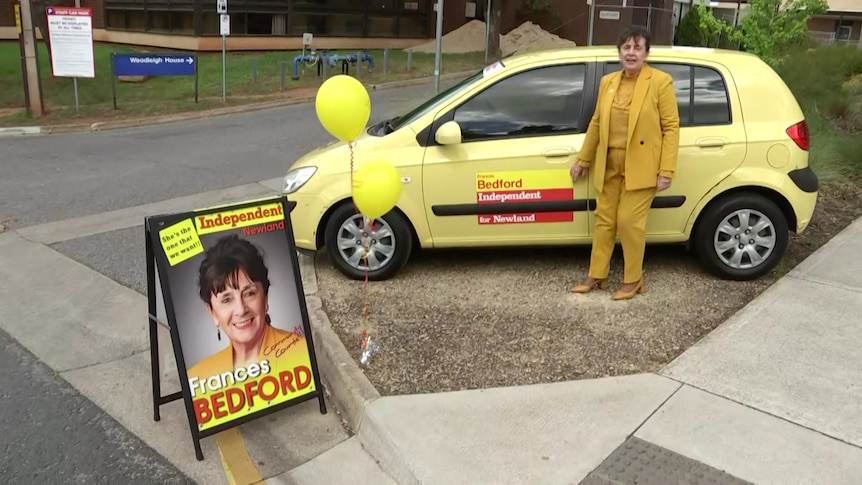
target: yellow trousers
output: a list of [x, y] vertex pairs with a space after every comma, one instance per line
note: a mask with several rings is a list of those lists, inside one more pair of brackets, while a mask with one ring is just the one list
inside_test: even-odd
[[614, 249], [617, 232], [619, 232], [623, 251], [625, 270], [624, 283], [637, 283], [642, 277], [642, 270], [645, 247], [645, 231], [647, 216], [656, 192], [655, 188], [627, 191], [625, 187], [625, 150], [612, 148], [608, 152], [603, 191], [597, 195], [596, 220], [591, 256], [589, 274], [592, 278], [603, 279], [608, 278], [611, 257]]

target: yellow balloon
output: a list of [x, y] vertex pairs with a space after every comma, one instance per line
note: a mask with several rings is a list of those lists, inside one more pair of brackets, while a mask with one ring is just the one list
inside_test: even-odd
[[322, 125], [327, 131], [340, 140], [350, 142], [354, 141], [366, 126], [370, 116], [370, 98], [366, 89], [359, 81], [348, 75], [339, 74], [328, 79], [322, 84], [316, 95], [315, 103], [316, 113]]
[[360, 212], [369, 219], [378, 219], [394, 208], [401, 194], [402, 184], [399, 174], [392, 164], [382, 161], [373, 161], [361, 165], [354, 175], [352, 189], [353, 200]]

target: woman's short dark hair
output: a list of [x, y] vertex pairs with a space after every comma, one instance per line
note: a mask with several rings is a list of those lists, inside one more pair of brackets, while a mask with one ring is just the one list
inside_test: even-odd
[[238, 289], [238, 279], [239, 271], [243, 270], [253, 282], [260, 282], [263, 286], [264, 294], [268, 294], [270, 283], [268, 276], [268, 270], [264, 263], [262, 251], [254, 245], [246, 240], [239, 238], [236, 233], [219, 239], [217, 243], [206, 251], [205, 256], [199, 268], [199, 287], [201, 299], [206, 303], [210, 303], [210, 297], [223, 291], [228, 286], [234, 289]]
[[617, 46], [618, 51], [622, 46], [624, 44], [630, 40], [635, 40], [638, 38], [643, 38], [646, 52], [649, 52], [651, 43], [651, 36], [648, 30], [639, 26], [630, 26], [621, 33], [618, 39]]

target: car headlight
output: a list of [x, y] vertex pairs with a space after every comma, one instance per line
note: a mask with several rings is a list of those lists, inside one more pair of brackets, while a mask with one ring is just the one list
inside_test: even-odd
[[282, 192], [286, 194], [290, 194], [300, 189], [304, 185], [305, 185], [318, 168], [311, 166], [290, 170], [284, 178]]

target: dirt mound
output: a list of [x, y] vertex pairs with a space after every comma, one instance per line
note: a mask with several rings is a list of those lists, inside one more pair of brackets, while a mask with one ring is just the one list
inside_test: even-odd
[[[448, 54], [484, 51], [485, 41], [485, 23], [478, 20], [474, 20], [447, 34], [442, 37], [442, 52]], [[436, 40], [432, 40], [413, 48], [413, 52], [424, 53], [434, 53], [436, 50]]]
[[569, 47], [577, 45], [574, 41], [562, 38], [555, 34], [550, 33], [544, 30], [538, 25], [528, 21], [511, 31], [501, 38], [501, 49], [504, 56], [506, 56], [516, 52], [520, 53], [562, 47]]
[[[520, 53], [558, 47], [576, 46], [576, 44], [572, 41], [547, 32], [538, 25], [528, 21], [504, 35], [500, 35], [500, 43], [503, 56], [509, 55], [515, 52]], [[442, 52], [447, 54], [477, 52], [485, 51], [485, 23], [479, 20], [474, 20], [442, 37]], [[426, 43], [412, 48], [414, 52], [427, 53], [434, 53], [436, 49], [436, 41], [432, 40]]]

